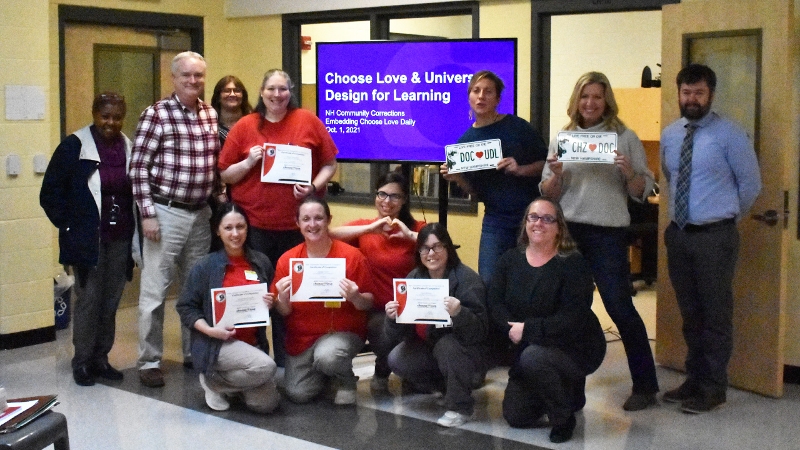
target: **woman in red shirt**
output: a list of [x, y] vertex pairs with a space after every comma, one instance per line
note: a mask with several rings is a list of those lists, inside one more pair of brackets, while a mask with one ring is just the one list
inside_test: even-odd
[[[276, 296], [275, 308], [284, 317], [286, 325], [286, 360], [284, 386], [288, 398], [297, 403], [308, 402], [324, 391], [328, 378], [334, 383], [335, 396], [334, 403], [342, 405], [355, 404], [357, 376], [353, 373], [352, 360], [363, 347], [367, 329], [367, 312], [373, 307], [372, 280], [367, 259], [355, 248], [341, 241], [330, 238], [328, 231], [331, 219], [330, 209], [325, 201], [316, 197], [308, 197], [301, 204], [298, 210], [296, 221], [305, 241], [283, 254], [277, 262], [275, 281], [271, 290]], [[304, 301], [300, 302], [290, 302], [290, 292], [294, 267], [290, 269], [290, 258], [345, 258], [346, 271], [345, 276], [339, 283], [339, 293], [345, 301], [339, 302]]]
[[[272, 282], [274, 270], [266, 255], [247, 247], [249, 222], [244, 212], [235, 203], [225, 203], [218, 208], [214, 218], [215, 229], [225, 247], [202, 258], [192, 269], [176, 306], [183, 325], [192, 330], [192, 352], [194, 369], [200, 372], [200, 383], [205, 392], [206, 403], [212, 409], [220, 411], [229, 409], [228, 394], [241, 393], [248, 408], [259, 413], [271, 413], [278, 405], [279, 399], [274, 378], [277, 366], [267, 353], [268, 349], [265, 328], [235, 328], [220, 324], [214, 325], [211, 289]], [[272, 307], [274, 296], [268, 292], [263, 299], [268, 308]]]
[[391, 372], [387, 362], [388, 353], [400, 342], [389, 339], [384, 332], [384, 306], [394, 298], [392, 284], [393, 278], [404, 278], [415, 267], [415, 256], [418, 231], [425, 227], [425, 222], [415, 220], [410, 212], [409, 199], [409, 184], [405, 176], [397, 172], [389, 172], [378, 179], [376, 186], [375, 206], [379, 216], [374, 219], [359, 219], [330, 230], [330, 235], [357, 247], [369, 262], [375, 285], [373, 309], [368, 313], [368, 339], [371, 349], [376, 355], [375, 372], [370, 385], [373, 392], [386, 392], [388, 388], [388, 378]]

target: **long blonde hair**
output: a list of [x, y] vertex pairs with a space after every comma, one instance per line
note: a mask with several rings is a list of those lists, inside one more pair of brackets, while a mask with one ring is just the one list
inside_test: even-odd
[[619, 134], [623, 132], [626, 127], [622, 121], [618, 118], [619, 109], [612, 90], [610, 82], [604, 74], [599, 72], [587, 72], [577, 80], [568, 104], [567, 113], [570, 118], [570, 122], [563, 128], [566, 130], [575, 130], [581, 126], [582, 120], [579, 109], [579, 104], [581, 95], [584, 88], [588, 85], [596, 83], [601, 85], [604, 89], [605, 108], [603, 116], [603, 127], [607, 129], [613, 130]]

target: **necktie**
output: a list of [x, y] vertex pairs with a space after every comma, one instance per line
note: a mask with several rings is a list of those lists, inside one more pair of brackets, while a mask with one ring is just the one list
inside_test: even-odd
[[675, 200], [675, 222], [682, 230], [688, 222], [689, 218], [689, 198], [691, 182], [692, 155], [693, 153], [693, 136], [696, 129], [696, 125], [690, 124], [685, 125], [687, 131], [682, 145], [680, 154], [678, 176], [676, 185]]

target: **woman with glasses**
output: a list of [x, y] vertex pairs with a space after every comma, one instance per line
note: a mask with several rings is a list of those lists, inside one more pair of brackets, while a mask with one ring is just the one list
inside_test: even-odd
[[[297, 107], [292, 92], [294, 86], [288, 74], [281, 70], [273, 69], [266, 72], [261, 86], [259, 100], [254, 112], [240, 119], [231, 130], [221, 151], [218, 164], [222, 181], [229, 185], [231, 200], [239, 204], [251, 220], [250, 245], [255, 249], [265, 254], [274, 262], [286, 251], [304, 241], [295, 221], [295, 214], [300, 203], [307, 197], [324, 195], [328, 182], [335, 173], [337, 148], [322, 122], [312, 112]], [[262, 159], [270, 156], [265, 154], [265, 144], [288, 144], [311, 149], [311, 184], [285, 184], [261, 182]], [[273, 315], [272, 331], [275, 360], [279, 368], [284, 366], [285, 354], [283, 342], [284, 328], [282, 320], [278, 315]]]
[[570, 120], [564, 129], [573, 131], [615, 133], [617, 141], [616, 155], [613, 164], [596, 164], [558, 161], [558, 138], [551, 142], [549, 155], [540, 186], [543, 195], [558, 199], [564, 210], [569, 230], [590, 267], [598, 290], [608, 314], [618, 329], [625, 350], [632, 379], [632, 393], [623, 405], [623, 409], [629, 411], [641, 410], [657, 403], [655, 395], [659, 389], [653, 356], [645, 326], [633, 303], [631, 295], [628, 249], [629, 240], [627, 228], [630, 223], [628, 199], [641, 203], [653, 189], [655, 179], [648, 168], [643, 145], [634, 132], [625, 126], [618, 117], [618, 107], [608, 78], [600, 72], [588, 72], [580, 77], [575, 85], [567, 110]]
[[228, 134], [231, 128], [244, 116], [252, 112], [252, 107], [249, 102], [248, 93], [241, 80], [237, 77], [233, 75], [227, 75], [219, 80], [215, 86], [212, 97], [211, 102], [212, 107], [216, 110], [218, 117], [218, 125], [220, 144], [223, 147]]
[[59, 229], [59, 262], [72, 267], [76, 277], [73, 317], [73, 344], [75, 349], [72, 365], [74, 382], [82, 386], [92, 386], [97, 377], [120, 381], [124, 375], [109, 364], [108, 355], [115, 340], [115, 317], [126, 279], [132, 278], [132, 239], [136, 227], [131, 183], [127, 175], [131, 152], [131, 142], [121, 131], [126, 111], [125, 98], [113, 92], [105, 92], [96, 96], [92, 105], [93, 123], [67, 136], [54, 152], [43, 179], [40, 195], [40, 203], [51, 222]]
[[575, 412], [583, 408], [585, 377], [596, 370], [604, 358], [606, 346], [603, 330], [591, 309], [594, 288], [590, 270], [570, 237], [562, 211], [556, 202], [542, 196], [530, 204], [523, 220], [518, 246], [504, 254], [498, 262], [496, 275], [489, 290], [488, 303], [494, 325], [503, 330], [514, 345], [515, 355], [503, 401], [503, 416], [512, 427], [531, 427], [538, 423], [544, 414], [548, 414], [551, 442], [558, 443], [571, 439], [576, 423]]
[[414, 268], [415, 254], [418, 232], [426, 223], [414, 219], [411, 213], [409, 203], [409, 184], [405, 176], [397, 172], [390, 172], [378, 178], [375, 199], [375, 207], [378, 214], [378, 218], [359, 219], [329, 230], [333, 238], [340, 239], [358, 248], [369, 262], [374, 280], [374, 302], [368, 324], [368, 338], [372, 351], [376, 354], [375, 373], [370, 384], [372, 390], [377, 393], [385, 393], [388, 389], [388, 378], [391, 372], [387, 362], [388, 354], [397, 343], [389, 341], [383, 331], [384, 325], [384, 306], [393, 299], [393, 279], [405, 277]]
[[481, 386], [488, 368], [486, 339], [488, 323], [485, 301], [486, 290], [480, 276], [461, 262], [448, 231], [439, 223], [432, 223], [425, 226], [420, 230], [416, 245], [415, 260], [416, 266], [406, 278], [419, 279], [447, 279], [449, 283], [449, 295], [441, 300], [452, 321], [452, 327], [422, 324], [400, 324], [396, 322], [400, 305], [394, 299], [385, 305], [386, 334], [395, 340], [402, 340], [389, 354], [388, 362], [391, 369], [419, 391], [443, 395], [443, 402], [447, 410], [437, 423], [446, 427], [457, 427], [469, 420], [473, 416], [475, 400], [471, 396], [472, 390]]

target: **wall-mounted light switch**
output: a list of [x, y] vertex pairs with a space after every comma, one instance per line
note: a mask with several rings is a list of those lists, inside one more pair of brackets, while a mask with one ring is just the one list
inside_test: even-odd
[[15, 154], [9, 154], [6, 158], [6, 169], [7, 175], [12, 176], [16, 176], [20, 174], [21, 170], [21, 160], [19, 155]]

